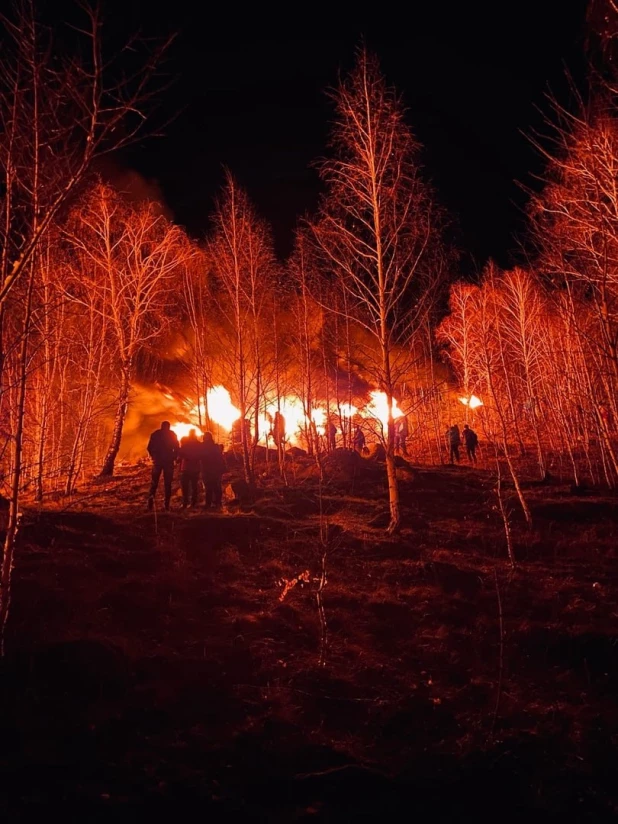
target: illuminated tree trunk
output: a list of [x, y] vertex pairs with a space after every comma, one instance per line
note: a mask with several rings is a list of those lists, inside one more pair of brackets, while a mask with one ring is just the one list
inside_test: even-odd
[[494, 378], [495, 370], [495, 352], [492, 358], [492, 330], [495, 325], [494, 318], [488, 316], [488, 304], [494, 309], [494, 294], [488, 295], [485, 289], [481, 318], [484, 364], [486, 385], [489, 392], [493, 410], [497, 413], [500, 429], [501, 445], [518, 498], [528, 527], [532, 525], [532, 517], [521, 487], [510, 452], [509, 439], [509, 431], [505, 414], [502, 405], [502, 400], [496, 387]]
[[405, 123], [403, 109], [395, 92], [387, 86], [375, 59], [361, 51], [355, 68], [347, 80], [341, 83], [335, 98], [338, 116], [334, 126], [335, 158], [322, 163], [321, 174], [327, 185], [327, 193], [319, 219], [313, 228], [316, 244], [324, 260], [324, 268], [332, 271], [348, 295], [344, 310], [336, 309], [339, 315], [349, 315], [370, 334], [380, 355], [377, 378], [380, 389], [385, 392], [388, 409], [387, 431], [384, 438], [390, 512], [389, 533], [397, 531], [400, 525], [400, 504], [394, 452], [393, 402], [394, 382], [392, 357], [395, 348], [406, 352], [429, 302], [435, 300], [435, 276], [438, 269], [431, 263], [431, 254], [437, 247], [438, 221], [427, 186], [421, 181], [417, 161], [418, 146]]
[[123, 429], [129, 402], [129, 398], [131, 386], [131, 369], [128, 365], [122, 368], [122, 376], [121, 383], [110, 443], [108, 449], [100, 474], [101, 477], [109, 477], [113, 476], [115, 463], [120, 447]]
[[[226, 318], [235, 339], [234, 368], [239, 397], [238, 402], [241, 413], [241, 440], [245, 480], [251, 485], [254, 481], [252, 456], [255, 447], [250, 444], [245, 427], [248, 413], [254, 408], [256, 427], [258, 419], [262, 378], [261, 369], [260, 327], [264, 308], [270, 296], [273, 276], [276, 268], [271, 234], [269, 228], [256, 215], [245, 192], [237, 184], [228, 171], [223, 195], [217, 205], [214, 217], [215, 231], [208, 247], [216, 275], [223, 289], [218, 301], [222, 313]], [[249, 398], [251, 374], [251, 366], [256, 372], [256, 392], [254, 398]], [[252, 441], [255, 446], [259, 436], [257, 430]], [[248, 363], [252, 354], [256, 363]], [[251, 333], [254, 337], [252, 347]]]
[[31, 271], [27, 294], [19, 366], [19, 384], [14, 441], [12, 476], [7, 527], [3, 550], [2, 565], [0, 571], [0, 656], [4, 656], [6, 627], [10, 611], [12, 575], [16, 542], [22, 515], [20, 509], [20, 490], [22, 478], [22, 458], [27, 380], [27, 371], [32, 312], [32, 298], [35, 274], [33, 263], [31, 261]]
[[[76, 53], [65, 56], [55, 41], [55, 27], [39, 24], [35, 2], [14, 3], [14, 9], [2, 17], [3, 50], [0, 60], [0, 164], [4, 179], [2, 235], [2, 269], [0, 281], [0, 306], [6, 302], [11, 292], [33, 260], [48, 230], [79, 188], [96, 157], [127, 145], [143, 135], [145, 128], [145, 104], [153, 98], [152, 79], [159, 74], [160, 62], [167, 44], [161, 43], [149, 54], [143, 54], [138, 71], [123, 72], [116, 58], [122, 59], [126, 48], [118, 48], [112, 60], [102, 54], [100, 8], [81, 4], [84, 20], [72, 30], [80, 39]], [[138, 39], [130, 38], [131, 49], [139, 49]], [[29, 212], [37, 219], [24, 222], [23, 215]], [[35, 174], [39, 181], [32, 185]]]
[[108, 336], [109, 352], [120, 367], [118, 398], [111, 439], [100, 474], [104, 477], [112, 475], [121, 440], [135, 366], [135, 360], [140, 350], [161, 336], [169, 322], [169, 311], [181, 271], [193, 258], [194, 250], [181, 230], [169, 223], [154, 204], [145, 201], [133, 206], [125, 202], [116, 191], [98, 181], [75, 207], [68, 222], [65, 234], [73, 248], [72, 265], [75, 269], [66, 296], [75, 303], [97, 313]]

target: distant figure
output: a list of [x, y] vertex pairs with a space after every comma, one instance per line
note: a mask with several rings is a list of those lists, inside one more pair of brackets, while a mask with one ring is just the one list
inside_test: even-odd
[[183, 499], [183, 509], [188, 506], [195, 507], [197, 506], [199, 492], [198, 486], [203, 446], [198, 439], [195, 429], [191, 429], [186, 437], [183, 437], [180, 442], [179, 454], [180, 462], [180, 476]]
[[276, 411], [273, 418], [272, 435], [274, 443], [278, 448], [284, 445], [285, 441], [285, 419], [279, 411]]
[[478, 443], [478, 436], [466, 423], [463, 428], [462, 435], [466, 450], [467, 456], [471, 463], [476, 463], [476, 450]]
[[336, 447], [336, 437], [337, 429], [335, 425], [332, 420], [328, 422], [327, 431], [328, 447], [329, 451], [333, 451]]
[[447, 444], [449, 448], [449, 458], [451, 465], [455, 462], [460, 463], [459, 448], [461, 441], [460, 432], [457, 424], [452, 424], [446, 431]]
[[365, 447], [366, 440], [364, 434], [359, 426], [357, 426], [354, 433], [353, 440], [353, 445], [356, 452], [362, 454]]
[[164, 508], [169, 511], [172, 487], [174, 464], [178, 454], [179, 446], [176, 434], [171, 430], [169, 421], [163, 421], [160, 428], [152, 433], [147, 446], [147, 450], [153, 461], [152, 477], [147, 506], [148, 510], [152, 510], [161, 472], [164, 478]]
[[[243, 423], [241, 418], [237, 418], [232, 425], [232, 447], [237, 447], [242, 445], [243, 439]], [[252, 442], [251, 427], [251, 423], [249, 419], [245, 419], [244, 424], [245, 440], [248, 447], [250, 447]]]
[[395, 449], [400, 451], [404, 456], [408, 457], [407, 448], [407, 440], [409, 433], [408, 422], [406, 416], [403, 416], [395, 421]]
[[223, 455], [221, 446], [215, 443], [211, 432], [205, 432], [201, 446], [201, 459], [202, 477], [205, 488], [205, 509], [209, 509], [212, 504], [215, 509], [220, 509], [222, 502], [222, 477], [225, 471], [225, 460]]

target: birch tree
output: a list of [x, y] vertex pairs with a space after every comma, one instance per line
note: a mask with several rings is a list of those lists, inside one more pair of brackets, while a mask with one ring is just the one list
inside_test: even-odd
[[346, 311], [374, 337], [380, 353], [379, 383], [387, 398], [388, 420], [385, 442], [390, 514], [389, 532], [397, 531], [400, 523], [399, 491], [395, 465], [393, 403], [396, 379], [394, 351], [404, 349], [430, 297], [429, 252], [436, 235], [437, 222], [428, 187], [421, 177], [418, 158], [420, 148], [405, 121], [403, 105], [394, 90], [388, 87], [375, 58], [363, 50], [359, 53], [356, 67], [334, 94], [337, 115], [332, 138], [334, 157], [323, 162], [319, 170], [327, 188], [319, 219], [313, 226], [313, 235], [329, 269], [339, 278], [348, 298]]
[[80, 186], [96, 157], [129, 143], [144, 131], [146, 109], [160, 83], [151, 83], [160, 66], [165, 43], [154, 49], [132, 40], [133, 52], [143, 51], [131, 70], [123, 71], [120, 62], [127, 54], [118, 48], [112, 61], [103, 54], [99, 8], [76, 3], [83, 16], [83, 24], [72, 27], [72, 37], [78, 42], [72, 54], [60, 46], [58, 32], [40, 23], [33, 0], [15, 0], [10, 9], [0, 16], [1, 55], [0, 60], [0, 386], [5, 355], [4, 315], [9, 297], [22, 277], [27, 277], [26, 319], [23, 326], [21, 382], [19, 413], [10, 434], [12, 471], [10, 507], [0, 573], [0, 651], [2, 655], [10, 601], [10, 585], [20, 514], [21, 471], [24, 436], [23, 414], [27, 403], [27, 366], [32, 320], [32, 296], [36, 283], [38, 250], [46, 233]]
[[[227, 320], [233, 336], [232, 368], [236, 383], [238, 403], [241, 414], [241, 440], [245, 478], [248, 483], [253, 483], [253, 457], [259, 434], [257, 425], [262, 394], [262, 365], [261, 328], [266, 309], [270, 306], [269, 296], [273, 285], [276, 266], [270, 229], [257, 215], [246, 194], [228, 171], [225, 186], [214, 215], [214, 230], [208, 248], [214, 271], [223, 291], [219, 306]], [[254, 437], [250, 443], [244, 423], [252, 412], [254, 417]]]
[[97, 295], [98, 311], [105, 322], [115, 357], [118, 386], [115, 413], [110, 441], [101, 471], [102, 476], [112, 475], [121, 440], [138, 353], [146, 347], [151, 346], [164, 333], [175, 293], [182, 287], [183, 267], [192, 257], [194, 250], [181, 230], [170, 223], [160, 212], [156, 204], [146, 202], [130, 206], [109, 186], [99, 182], [87, 195], [74, 213], [72, 222], [66, 231], [67, 240], [79, 254], [79, 260], [88, 264], [76, 272], [75, 289], [69, 294], [72, 300], [90, 306], [91, 298], [84, 295], [84, 291]]

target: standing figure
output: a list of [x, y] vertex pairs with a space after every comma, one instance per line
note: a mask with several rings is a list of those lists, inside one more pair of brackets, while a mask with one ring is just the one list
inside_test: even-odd
[[353, 438], [353, 443], [355, 451], [362, 454], [366, 441], [365, 436], [360, 427], [361, 426], [357, 426]]
[[478, 443], [478, 436], [466, 423], [463, 428], [462, 434], [468, 459], [472, 463], [476, 463], [476, 450]]
[[176, 434], [171, 430], [169, 421], [163, 421], [160, 428], [152, 433], [147, 446], [147, 450], [153, 461], [153, 466], [147, 508], [152, 510], [161, 472], [164, 478], [164, 508], [169, 511], [172, 487], [174, 465], [177, 457], [179, 446]]
[[222, 500], [222, 477], [226, 468], [221, 446], [215, 443], [211, 432], [205, 432], [201, 446], [201, 455], [202, 477], [205, 488], [205, 509], [209, 509], [212, 504], [216, 510], [221, 508]]
[[276, 411], [274, 415], [272, 429], [272, 434], [273, 440], [278, 449], [284, 445], [285, 441], [285, 419], [279, 411]]
[[335, 425], [331, 419], [327, 426], [327, 431], [328, 447], [329, 451], [335, 450], [336, 446], [336, 437], [337, 429]]
[[195, 429], [191, 429], [186, 437], [183, 437], [180, 442], [179, 456], [180, 460], [180, 476], [183, 499], [183, 509], [190, 505], [192, 507], [197, 506], [198, 496], [198, 488], [202, 451], [202, 445], [199, 441]]
[[453, 424], [447, 429], [446, 434], [447, 444], [449, 448], [449, 459], [452, 465], [455, 461], [459, 463], [460, 459], [459, 452], [459, 448], [461, 441], [460, 432], [457, 424]]
[[395, 449], [400, 451], [404, 456], [408, 457], [407, 446], [407, 440], [409, 432], [407, 417], [405, 415], [395, 421]]

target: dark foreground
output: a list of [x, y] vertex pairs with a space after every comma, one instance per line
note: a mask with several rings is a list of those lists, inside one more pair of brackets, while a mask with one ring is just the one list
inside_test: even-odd
[[[605, 496], [573, 496], [565, 486], [527, 488], [536, 527], [527, 534], [511, 499], [517, 570], [510, 570], [490, 475], [461, 468], [417, 471], [404, 482], [404, 528], [397, 540], [383, 537], [382, 472], [371, 470], [326, 486], [321, 499], [316, 481], [301, 467], [289, 477], [294, 489], [271, 488], [254, 507], [220, 514], [143, 512], [147, 468], [134, 468], [81, 502], [58, 502], [30, 514], [16, 566], [13, 604], [0, 695], [0, 816], [5, 822], [38, 821], [53, 814], [62, 821], [416, 821], [614, 821], [618, 813], [618, 500]], [[292, 587], [280, 602], [285, 583], [308, 570], [309, 581]], [[325, 573], [322, 614], [316, 597]]]

